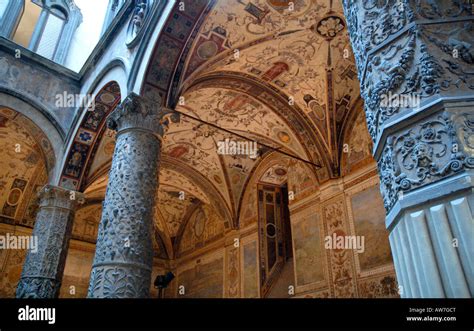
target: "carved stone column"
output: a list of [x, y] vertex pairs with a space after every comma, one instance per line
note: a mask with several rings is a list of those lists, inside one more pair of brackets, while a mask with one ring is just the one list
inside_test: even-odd
[[389, 232], [401, 297], [472, 297], [474, 293], [474, 254], [473, 249], [474, 227], [473, 217], [474, 203], [472, 184], [474, 161], [474, 25], [473, 7], [467, 1], [422, 1], [408, 0], [390, 1], [344, 0], [344, 7], [357, 66], [368, 125], [374, 144], [374, 156], [378, 164], [381, 181], [381, 190], [387, 212], [386, 225]]
[[109, 128], [117, 131], [116, 145], [100, 224], [95, 257], [91, 275], [88, 298], [131, 298], [148, 297], [150, 288], [153, 257], [151, 236], [152, 232], [154, 203], [158, 188], [159, 165], [161, 148], [161, 138], [168, 122], [165, 118], [170, 112], [161, 108], [160, 103], [154, 103], [132, 93], [111, 115], [108, 121]]
[[36, 238], [38, 245], [37, 251], [29, 251], [24, 264], [22, 274], [18, 285], [16, 294], [17, 298], [58, 298], [64, 270], [76, 207], [83, 201], [83, 197], [80, 193], [71, 191], [58, 187], [46, 185], [40, 193], [40, 199], [39, 208], [33, 233]]

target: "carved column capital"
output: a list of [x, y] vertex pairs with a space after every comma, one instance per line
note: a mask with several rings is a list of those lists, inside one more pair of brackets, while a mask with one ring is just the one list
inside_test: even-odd
[[170, 121], [175, 122], [179, 121], [179, 115], [172, 110], [162, 106], [159, 102], [150, 100], [131, 92], [110, 116], [107, 123], [109, 128], [115, 131], [119, 134], [131, 130], [137, 130], [150, 132], [161, 139], [166, 132]]
[[52, 207], [63, 208], [68, 209], [74, 211], [77, 207], [85, 202], [85, 195], [82, 193], [51, 185], [47, 185], [42, 188], [38, 194], [39, 199], [40, 207]]

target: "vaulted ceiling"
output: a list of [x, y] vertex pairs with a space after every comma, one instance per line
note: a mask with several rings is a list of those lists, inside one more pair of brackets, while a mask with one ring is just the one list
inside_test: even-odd
[[[171, 125], [165, 137], [163, 147], [164, 160], [160, 176], [159, 199], [156, 224], [169, 255], [180, 245], [176, 243], [183, 235], [188, 219], [197, 219], [196, 210], [201, 209], [219, 216], [227, 229], [238, 225], [238, 215], [246, 187], [254, 171], [270, 150], [261, 146], [258, 157], [220, 155], [217, 148], [218, 142], [228, 139], [243, 141], [242, 136], [312, 163], [311, 167], [319, 183], [341, 175], [342, 151], [346, 132], [362, 110], [356, 70], [340, 1], [324, 0], [260, 0], [212, 1], [185, 1], [185, 10], [181, 11], [177, 5], [166, 22], [147, 71], [142, 94], [152, 99], [160, 96], [168, 105], [194, 118], [183, 115], [179, 123]], [[97, 156], [91, 172], [91, 179], [96, 180], [100, 169], [110, 157]], [[269, 181], [282, 182], [287, 176], [276, 166], [266, 174]], [[113, 137], [105, 136], [98, 153], [110, 151]]]
[[3, 157], [0, 160], [0, 223], [17, 224], [33, 228], [37, 207], [37, 200], [36, 193], [47, 183], [48, 173], [54, 166], [55, 160], [52, 145], [44, 134], [31, 120], [14, 110], [0, 107], [0, 152]]

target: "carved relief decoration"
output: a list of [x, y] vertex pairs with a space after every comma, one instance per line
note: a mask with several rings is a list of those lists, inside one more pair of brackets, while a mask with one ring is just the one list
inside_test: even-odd
[[381, 176], [381, 188], [387, 213], [391, 209], [399, 197], [399, 192], [405, 192], [430, 183], [446, 176], [454, 174], [464, 169], [474, 167], [474, 161], [472, 153], [466, 154], [463, 149], [467, 140], [459, 141], [457, 133], [458, 131], [464, 139], [464, 132], [472, 132], [472, 115], [465, 114], [460, 116], [459, 127], [455, 127], [448, 114], [438, 114], [400, 133], [389, 137], [378, 165]]

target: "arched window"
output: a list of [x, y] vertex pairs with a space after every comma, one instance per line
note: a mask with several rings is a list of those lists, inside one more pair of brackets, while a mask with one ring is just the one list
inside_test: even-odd
[[31, 48], [41, 55], [49, 59], [53, 59], [55, 54], [65, 25], [67, 21], [67, 15], [58, 8], [52, 8], [50, 9], [46, 8], [42, 10], [47, 13], [47, 17], [42, 25], [42, 33], [32, 46]]
[[31, 0], [36, 4], [42, 7], [41, 15], [38, 20], [33, 34], [30, 41], [29, 48], [41, 55], [58, 63], [63, 64], [66, 58], [69, 47], [74, 33], [79, 25], [82, 21], [82, 15], [79, 9], [75, 4], [73, 0], [62, 0], [58, 1], [50, 0]]
[[73, 0], [0, 0], [0, 35], [5, 37], [11, 39], [18, 44], [28, 48], [49, 59], [61, 64], [65, 62], [68, 50], [74, 33], [82, 20], [82, 15], [79, 8], [75, 4]]

